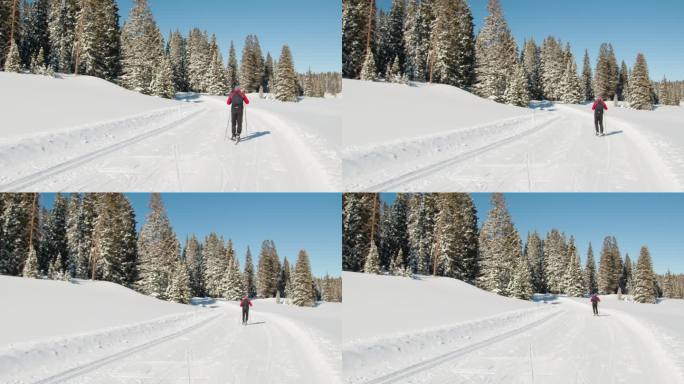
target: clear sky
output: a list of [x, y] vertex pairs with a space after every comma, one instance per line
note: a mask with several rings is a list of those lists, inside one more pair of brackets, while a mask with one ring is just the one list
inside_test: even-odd
[[[341, 1], [337, 0], [199, 0], [148, 0], [154, 16], [166, 40], [171, 30], [179, 29], [185, 36], [193, 26], [208, 31], [209, 35], [215, 32], [225, 60], [227, 60], [230, 41], [234, 40], [240, 56], [246, 34], [256, 34], [259, 38], [264, 57], [269, 50], [274, 59], [278, 59], [283, 44], [288, 44], [292, 51], [296, 67], [299, 72], [305, 72], [310, 67], [314, 72], [341, 71]], [[133, 0], [118, 0], [122, 24], [133, 5]]]
[[[533, 38], [540, 44], [546, 36], [551, 35], [571, 43], [580, 71], [585, 48], [589, 50], [590, 59], [594, 68], [601, 42], [612, 42], [618, 61], [624, 60], [629, 67], [633, 67], [637, 53], [641, 52], [645, 54], [652, 79], [659, 80], [665, 75], [671, 80], [684, 80], [684, 0], [659, 0], [655, 1], [633, 0], [562, 0], [558, 1], [542, 0], [500, 0], [504, 11], [504, 15], [520, 47], [526, 38]], [[487, 0], [468, 0], [473, 13], [477, 33], [487, 14]], [[390, 7], [392, 0], [377, 0], [379, 5], [385, 9]]]
[[[543, 238], [549, 230], [556, 228], [564, 232], [568, 236], [573, 234], [583, 262], [585, 261], [588, 244], [592, 243], [597, 264], [604, 237], [610, 235], [615, 235], [623, 258], [627, 252], [635, 263], [642, 245], [649, 247], [656, 273], [665, 273], [669, 267], [672, 272], [684, 273], [684, 194], [641, 194], [619, 193], [592, 194], [574, 193], [560, 194], [548, 193], [522, 193], [504, 195], [514, 223], [524, 243], [528, 232], [538, 231]], [[478, 224], [482, 226], [490, 209], [490, 194], [472, 194], [478, 213]], [[383, 195], [383, 200], [393, 199], [393, 195]]]
[[[251, 194], [230, 193], [226, 194], [161, 194], [174, 231], [183, 245], [187, 237], [194, 233], [201, 242], [212, 231], [224, 236], [225, 240], [232, 239], [242, 267], [247, 246], [251, 248], [255, 264], [263, 240], [274, 240], [281, 260], [286, 256], [291, 263], [295, 262], [300, 249], [305, 249], [309, 255], [313, 273], [317, 276], [323, 276], [326, 272], [339, 277], [341, 270], [341, 194]], [[126, 194], [134, 207], [139, 230], [148, 213], [149, 194]], [[51, 207], [55, 194], [41, 194], [42, 206]]]

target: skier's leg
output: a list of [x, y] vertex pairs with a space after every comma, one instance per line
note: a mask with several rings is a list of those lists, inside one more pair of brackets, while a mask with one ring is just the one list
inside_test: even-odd
[[231, 124], [232, 136], [233, 140], [236, 136], [237, 118], [237, 111], [234, 109], [232, 109], [231, 114]]
[[595, 128], [596, 135], [600, 134], [599, 133], [598, 120], [598, 115], [595, 114], [594, 118]]
[[238, 137], [241, 135], [242, 129], [243, 111], [243, 110], [241, 107], [237, 112], [237, 135]]

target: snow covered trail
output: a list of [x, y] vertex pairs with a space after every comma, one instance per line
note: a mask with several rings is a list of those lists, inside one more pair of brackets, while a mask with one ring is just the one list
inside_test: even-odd
[[602, 309], [599, 317], [592, 316], [589, 304], [562, 298], [557, 302], [558, 313], [523, 328], [519, 331], [492, 338], [491, 342], [477, 343], [474, 348], [461, 348], [465, 351], [426, 365], [426, 369], [403, 370], [366, 383], [550, 383], [560, 384], [569, 383], [676, 383], [682, 380], [669, 355], [643, 325], [625, 313]]
[[[375, 131], [367, 145], [345, 139], [348, 143], [343, 152], [343, 172], [346, 189], [353, 191], [467, 191], [540, 192], [547, 191], [570, 192], [625, 192], [680, 191], [682, 187], [679, 174], [684, 174], [684, 168], [677, 168], [678, 155], [667, 156], [650, 134], [653, 124], [645, 125], [641, 119], [633, 119], [634, 123], [627, 123], [622, 114], [610, 109], [606, 115], [607, 135], [599, 138], [594, 135], [593, 117], [590, 106], [543, 105], [533, 111], [521, 108], [513, 112], [491, 102], [466, 93], [421, 85], [416, 90], [409, 87], [396, 89], [384, 84], [351, 83], [351, 91], [386, 94], [385, 105], [377, 106], [390, 122], [386, 125], [376, 119], [358, 128]], [[402, 119], [416, 110], [385, 111], [404, 102], [390, 92], [402, 92], [403, 99], [420, 98], [426, 117], [411, 130]], [[354, 104], [355, 96], [348, 94], [345, 100]], [[384, 141], [378, 138], [383, 132], [386, 137]], [[357, 124], [364, 124], [364, 119], [358, 118]], [[345, 118], [345, 136], [349, 130]], [[443, 106], [448, 101], [452, 101], [452, 106]], [[348, 108], [359, 109], [355, 104]], [[434, 124], [437, 128], [424, 127]], [[615, 113], [621, 118], [612, 118]]]
[[145, 349], [133, 352], [95, 368], [69, 377], [58, 379], [60, 383], [278, 383], [301, 383], [340, 382], [341, 373], [333, 360], [319, 349], [318, 344], [310, 338], [306, 332], [285, 317], [271, 312], [251, 311], [249, 326], [240, 325], [240, 310], [235, 302], [220, 306], [221, 315], [205, 325]]
[[[0, 191], [73, 191], [112, 192], [165, 191], [182, 192], [281, 192], [336, 191], [342, 188], [339, 148], [341, 140], [341, 118], [334, 99], [304, 100], [299, 103], [281, 103], [250, 96], [254, 99], [247, 109], [247, 126], [243, 128], [243, 141], [237, 146], [225, 136], [230, 112], [224, 98], [190, 94], [182, 95], [183, 103], [159, 99], [126, 91], [102, 80], [85, 77], [66, 77], [62, 79], [26, 76], [22, 77], [3, 76], [2, 80], [10, 87], [24, 87], [25, 82], [33, 82], [41, 92], [65, 95], [44, 103], [44, 111], [37, 113], [6, 93], [0, 94], [0, 102], [12, 112], [9, 125], [0, 127]], [[24, 90], [25, 96], [42, 101], [43, 96]]]

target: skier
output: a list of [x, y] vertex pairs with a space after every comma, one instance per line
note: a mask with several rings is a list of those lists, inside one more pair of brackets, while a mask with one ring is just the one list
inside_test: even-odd
[[[595, 128], [596, 132], [596, 136], [604, 136], [604, 131], [603, 116], [604, 110], [609, 110], [607, 105], [600, 96], [593, 104], [592, 109], [594, 112]], [[599, 129], [599, 124], [600, 126], [600, 132]]]
[[596, 293], [595, 293], [590, 296], [590, 301], [592, 304], [593, 312], [594, 316], [598, 316], [598, 304], [600, 301], [600, 299]]
[[236, 87], [229, 95], [227, 101], [227, 105], [231, 106], [231, 119], [232, 135], [231, 139], [239, 143], [240, 137], [242, 130], [242, 126], [244, 107], [245, 104], [249, 104], [250, 102], [245, 93], [240, 87]]
[[242, 324], [245, 325], [247, 324], [249, 316], [249, 307], [253, 306], [247, 295], [245, 295], [240, 302], [240, 306], [242, 307]]

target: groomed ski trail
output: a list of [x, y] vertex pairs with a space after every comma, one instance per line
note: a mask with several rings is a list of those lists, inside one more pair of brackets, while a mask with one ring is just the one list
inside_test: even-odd
[[[482, 137], [476, 138], [473, 145], [454, 143], [454, 147], [462, 146], [446, 157], [442, 149], [416, 148], [415, 144], [423, 139], [393, 143], [363, 150], [369, 161], [353, 153], [351, 158], [345, 158], [345, 182], [350, 190], [433, 191], [437, 192], [459, 190], [480, 191], [526, 192], [555, 190], [560, 192], [627, 191], [675, 191], [681, 189], [662, 157], [638, 130], [643, 129], [612, 118], [609, 110], [606, 115], [607, 124], [606, 137], [595, 137], [591, 111], [581, 112], [563, 105], [554, 105], [545, 113], [557, 116], [549, 123], [534, 124], [534, 128], [502, 138], [495, 129], [489, 143], [482, 144]], [[492, 122], [491, 126], [502, 125], [506, 122]], [[424, 141], [432, 146], [437, 139]], [[472, 140], [472, 136], [465, 136], [465, 140]], [[376, 169], [374, 174], [366, 169]], [[536, 114], [537, 120], [544, 115]]]
[[443, 364], [445, 364], [459, 357], [498, 342], [530, 330], [548, 321], [559, 314], [559, 312], [554, 312], [542, 318], [524, 326], [467, 346], [421, 362], [413, 365], [365, 382], [364, 384], [388, 384], [401, 382], [414, 376], [422, 374]]
[[450, 361], [405, 381], [399, 380], [394, 382], [429, 383], [445, 384], [457, 382], [470, 383], [549, 383], [559, 384], [584, 383], [645, 383], [664, 384], [678, 382], [682, 380], [664, 349], [642, 325], [627, 315], [618, 311], [602, 310], [599, 305], [600, 317], [593, 317], [589, 302], [585, 305], [566, 299], [559, 299], [560, 314], [534, 327], [530, 327], [511, 337], [503, 338]]
[[221, 314], [204, 325], [191, 331], [101, 364], [97, 368], [61, 379], [61, 383], [218, 383], [302, 383], [339, 382], [339, 375], [310, 340], [302, 337], [303, 333], [281, 316], [270, 313], [261, 313], [256, 310], [251, 310], [249, 325], [241, 326], [241, 309], [229, 302], [225, 307], [220, 308]]
[[40, 166], [4, 182], [0, 189], [11, 191], [49, 191], [86, 190], [94, 192], [132, 192], [153, 190], [162, 192], [249, 191], [271, 192], [308, 191], [334, 191], [338, 181], [328, 174], [306, 143], [298, 138], [298, 133], [281, 119], [274, 118], [273, 113], [255, 107], [247, 106], [248, 127], [243, 126], [243, 137], [238, 146], [225, 137], [228, 120], [228, 108], [220, 98], [198, 96], [188, 101], [197, 105], [200, 111], [157, 130], [109, 146], [103, 149], [48, 166]]

